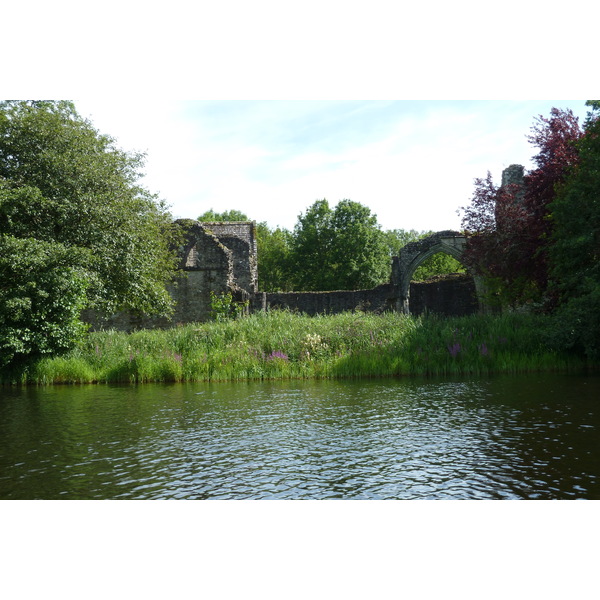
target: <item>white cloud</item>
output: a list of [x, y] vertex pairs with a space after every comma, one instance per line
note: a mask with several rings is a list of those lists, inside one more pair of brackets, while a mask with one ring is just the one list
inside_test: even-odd
[[316, 199], [327, 198], [332, 205], [345, 197], [369, 206], [384, 228], [436, 230], [460, 227], [457, 209], [469, 202], [475, 177], [483, 177], [489, 169], [497, 181], [503, 168], [515, 162], [528, 166], [534, 150], [525, 139], [536, 114], [548, 114], [553, 105], [573, 108], [579, 114], [585, 114], [584, 102], [373, 102], [171, 102], [149, 99], [139, 102], [117, 99], [107, 102], [75, 101], [80, 113], [91, 118], [98, 129], [115, 137], [126, 150], [145, 150], [148, 154], [144, 185], [168, 201], [175, 216], [193, 218], [207, 210], [240, 210], [257, 220], [292, 228], [299, 213], [305, 211]]

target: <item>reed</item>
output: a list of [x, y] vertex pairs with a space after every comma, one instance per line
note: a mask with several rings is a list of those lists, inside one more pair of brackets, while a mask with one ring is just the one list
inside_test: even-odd
[[17, 376], [13, 373], [0, 374], [1, 383], [27, 383], [31, 384], [117, 382], [121, 383], [229, 381], [275, 379], [373, 377], [412, 375], [478, 375], [500, 372], [514, 373], [531, 371], [576, 370], [584, 367], [582, 359], [548, 345], [546, 332], [551, 325], [551, 316], [512, 314], [496, 316], [479, 315], [451, 318], [431, 316], [417, 318], [393, 313], [378, 315], [358, 312], [313, 317], [282, 311], [255, 314], [238, 320], [187, 325], [165, 330], [144, 330], [129, 334], [113, 331], [90, 333], [81, 345], [65, 356], [42, 359]]

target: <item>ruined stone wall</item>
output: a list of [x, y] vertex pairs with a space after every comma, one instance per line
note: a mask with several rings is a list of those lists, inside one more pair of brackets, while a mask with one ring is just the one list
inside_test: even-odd
[[[251, 310], [286, 309], [310, 315], [329, 314], [360, 310], [367, 312], [399, 311], [400, 300], [397, 287], [391, 284], [385, 284], [370, 290], [346, 291], [270, 293], [256, 294]], [[434, 313], [447, 316], [459, 316], [477, 313], [479, 308], [475, 287], [472, 277], [458, 274], [425, 282], [410, 282], [410, 314], [417, 315]]]
[[501, 180], [501, 188], [510, 185], [515, 185], [522, 186], [524, 182], [524, 175], [525, 171], [523, 166], [518, 164], [512, 164], [506, 168], [502, 171]]
[[475, 285], [473, 278], [466, 274], [456, 274], [437, 278], [423, 282], [411, 282], [410, 287], [409, 309], [411, 315], [429, 314], [433, 313], [446, 316], [462, 316], [477, 313], [479, 309]]
[[463, 239], [455, 232], [441, 232], [422, 241], [407, 245], [399, 258], [394, 258], [391, 282], [368, 290], [346, 291], [271, 293], [258, 292], [256, 227], [254, 223], [242, 222], [200, 223], [190, 220], [177, 221], [184, 233], [182, 245], [179, 249], [181, 276], [167, 288], [175, 303], [175, 312], [171, 318], [158, 318], [123, 312], [106, 319], [88, 311], [82, 317], [96, 329], [114, 328], [127, 331], [144, 328], [167, 328], [178, 324], [207, 321], [211, 316], [211, 293], [231, 293], [236, 300], [249, 300], [249, 311], [286, 309], [312, 315], [361, 310], [366, 312], [405, 311], [408, 307], [411, 314], [434, 313], [445, 315], [461, 315], [477, 312], [478, 304], [472, 277], [445, 278], [425, 283], [410, 283], [410, 294], [407, 280], [416, 265], [428, 254], [440, 250], [456, 255], [462, 248]]
[[209, 320], [211, 308], [211, 292], [217, 293], [240, 292], [235, 284], [233, 252], [222, 244], [218, 238], [202, 227], [194, 225], [187, 232], [181, 262], [182, 274], [167, 288], [175, 303], [175, 313], [169, 318], [159, 318], [127, 312], [121, 312], [109, 317], [102, 317], [88, 310], [81, 317], [96, 330], [113, 328], [126, 331], [145, 328], [167, 328], [177, 324], [204, 321]]
[[254, 222], [206, 222], [201, 224], [205, 229], [215, 235], [223, 245], [232, 250], [234, 259], [234, 278], [238, 286], [251, 294], [258, 292], [258, 268], [257, 249], [256, 226]]
[[233, 277], [237, 286], [251, 294], [258, 291], [258, 287], [256, 262], [250, 253], [249, 245], [243, 240], [233, 237], [219, 237], [219, 241], [232, 252], [233, 262]]
[[395, 309], [396, 295], [395, 287], [390, 284], [385, 284], [369, 290], [345, 291], [267, 293], [258, 299], [261, 304], [255, 304], [253, 308], [258, 309], [260, 305], [267, 309], [287, 309], [310, 315], [323, 314], [334, 314], [346, 311], [361, 310], [371, 312], [381, 312]]
[[[524, 180], [524, 175], [525, 171], [523, 166], [518, 164], [513, 164], [502, 171], [501, 182], [501, 189], [503, 188], [511, 193], [514, 193], [513, 203], [518, 205], [523, 203], [525, 196], [526, 188]], [[501, 227], [505, 225], [506, 215], [506, 211], [500, 209], [501, 205], [496, 204], [494, 214], [496, 222], [496, 226]]]
[[251, 247], [251, 251], [254, 256], [257, 252], [256, 227], [254, 222], [239, 221], [237, 222], [202, 222], [201, 226], [213, 233], [217, 238], [222, 239], [228, 237], [235, 237], [244, 240]]

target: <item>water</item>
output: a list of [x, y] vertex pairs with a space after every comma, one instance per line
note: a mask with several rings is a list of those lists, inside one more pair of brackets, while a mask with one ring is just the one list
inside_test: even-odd
[[356, 382], [351, 381], [124, 386], [64, 386], [22, 389], [0, 388], [0, 499], [600, 499], [600, 454], [598, 450], [600, 376], [544, 375], [455, 380], [395, 379]]

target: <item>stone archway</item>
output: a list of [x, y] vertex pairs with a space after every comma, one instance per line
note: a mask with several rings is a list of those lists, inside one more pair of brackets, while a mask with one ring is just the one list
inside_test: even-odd
[[[450, 230], [445, 230], [431, 235], [418, 241], [409, 243], [402, 248], [398, 257], [394, 258], [392, 270], [392, 283], [396, 285], [399, 293], [398, 302], [398, 311], [409, 314], [410, 283], [412, 276], [421, 263], [431, 256], [440, 252], [448, 254], [461, 262], [466, 244], [466, 238], [458, 232]], [[482, 300], [483, 294], [483, 288], [481, 279], [473, 275], [480, 311], [485, 310]]]

